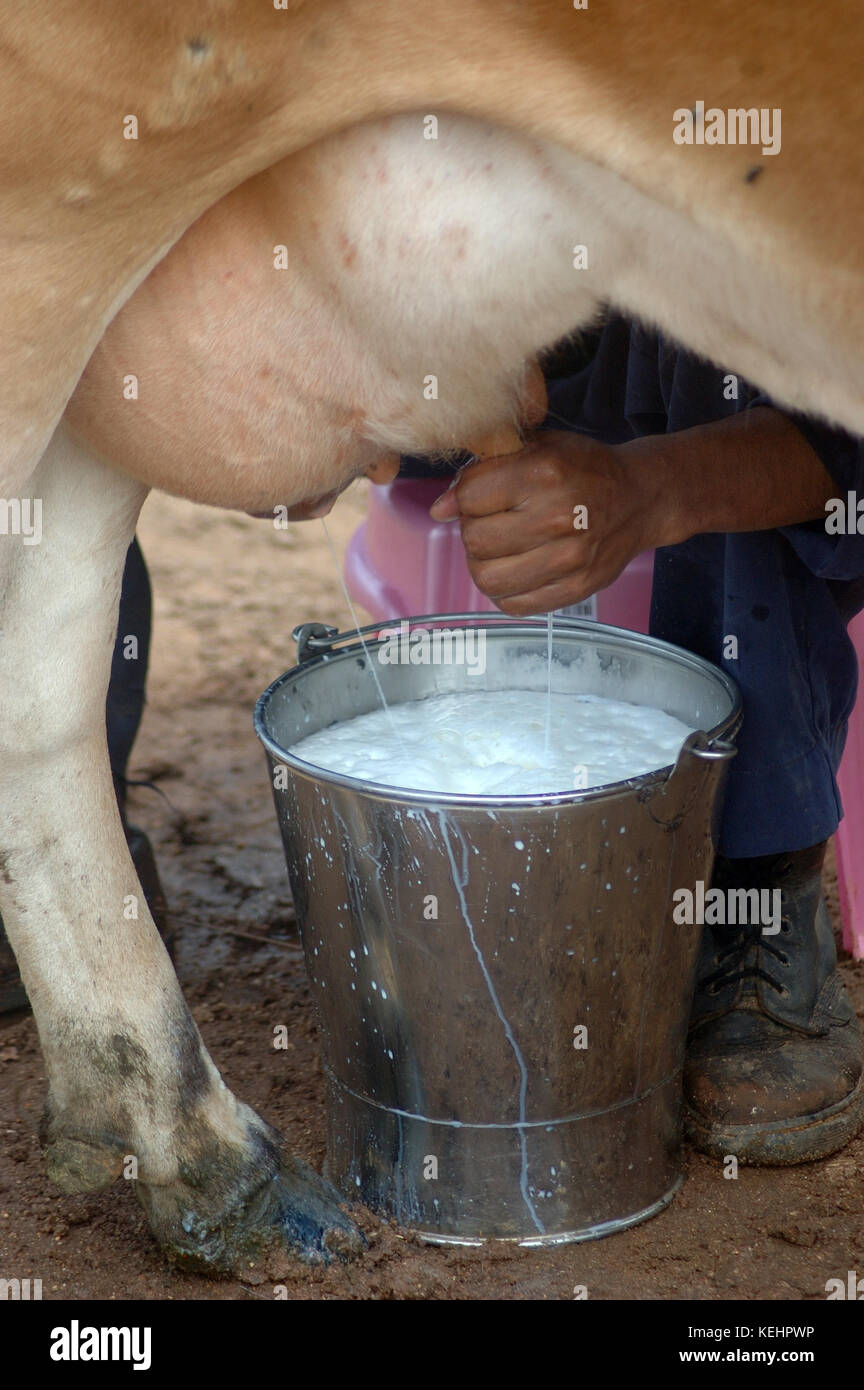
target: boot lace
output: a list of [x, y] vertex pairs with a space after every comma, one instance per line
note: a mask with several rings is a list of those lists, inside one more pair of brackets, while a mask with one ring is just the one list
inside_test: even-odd
[[[714, 955], [718, 968], [699, 980], [699, 986], [711, 994], [719, 993], [721, 989], [745, 979], [760, 979], [779, 995], [785, 992], [785, 985], [767, 970], [760, 961], [760, 955], [765, 952], [784, 965], [789, 964], [789, 958], [776, 941], [764, 935], [759, 923], [740, 926], [723, 932], [725, 939]], [[786, 930], [785, 922], [781, 929]]]

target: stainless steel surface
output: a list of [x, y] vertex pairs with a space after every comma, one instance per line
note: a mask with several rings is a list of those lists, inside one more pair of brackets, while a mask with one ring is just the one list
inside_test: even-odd
[[[671, 893], [710, 876], [718, 796], [740, 718], [738, 691], [721, 671], [666, 643], [579, 620], [556, 624], [553, 689], [653, 704], [706, 731], [689, 737], [674, 767], [627, 782], [536, 798], [447, 796], [379, 787], [315, 769], [289, 752], [291, 743], [332, 723], [376, 708], [378, 698], [360, 646], [319, 626], [320, 651], [274, 683], [256, 705], [255, 724], [278, 778], [275, 799], [309, 972], [318, 1007], [328, 1096], [328, 1175], [342, 1190], [435, 1240], [515, 1239], [530, 1244], [593, 1238], [647, 1217], [669, 1200], [678, 1183], [680, 1077], [699, 929], [672, 923]], [[468, 677], [463, 666], [378, 666], [386, 698], [394, 702], [461, 688], [524, 688], [543, 698], [546, 682], [546, 623], [461, 614], [486, 631], [486, 673]], [[422, 620], [451, 627], [458, 617], [442, 615]]]

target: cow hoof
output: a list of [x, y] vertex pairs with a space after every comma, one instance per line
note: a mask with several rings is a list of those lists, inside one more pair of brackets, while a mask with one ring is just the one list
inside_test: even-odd
[[72, 1194], [99, 1191], [112, 1184], [121, 1173], [123, 1168], [124, 1156], [110, 1145], [72, 1136], [58, 1135], [49, 1141], [44, 1141], [43, 1148], [48, 1175], [52, 1182], [65, 1193]]
[[312, 1264], [328, 1265], [335, 1258], [345, 1260], [360, 1254], [367, 1245], [362, 1234], [342, 1208], [340, 1194], [303, 1162], [285, 1154], [280, 1159], [278, 1170], [247, 1195], [242, 1202], [216, 1220], [176, 1194], [139, 1184], [139, 1194], [156, 1238], [173, 1263], [188, 1271], [249, 1277], [251, 1269], [266, 1277], [278, 1278], [286, 1274], [297, 1259]]

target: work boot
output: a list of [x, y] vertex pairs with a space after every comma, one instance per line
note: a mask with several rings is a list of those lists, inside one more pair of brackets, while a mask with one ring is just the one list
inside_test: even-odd
[[749, 859], [716, 861], [712, 886], [725, 890], [734, 888], [781, 889], [780, 932], [766, 934], [762, 925], [708, 926], [703, 931], [685, 1067], [685, 1132], [696, 1148], [720, 1158], [735, 1154], [741, 1163], [783, 1165], [821, 1158], [844, 1146], [856, 1135], [864, 1119], [864, 1052], [861, 1030], [838, 971], [833, 933], [821, 895], [821, 872], [826, 842], [803, 851]]
[[[173, 934], [169, 927], [166, 903], [149, 837], [139, 828], [125, 823], [127, 843], [150, 911], [161, 936], [170, 954], [173, 942]], [[29, 1004], [15, 958], [0, 920], [0, 1015], [27, 1008]]]

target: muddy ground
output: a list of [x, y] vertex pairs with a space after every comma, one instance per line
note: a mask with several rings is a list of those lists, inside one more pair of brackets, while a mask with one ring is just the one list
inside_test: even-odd
[[[295, 660], [291, 628], [313, 617], [347, 625], [348, 615], [319, 522], [277, 533], [269, 524], [155, 497], [146, 506], [139, 535], [153, 575], [156, 613], [149, 706], [131, 772], [156, 784], [132, 791], [131, 815], [153, 838], [177, 934], [177, 968], [201, 1030], [228, 1084], [289, 1135], [291, 1148], [317, 1166], [324, 1156], [323, 1093], [315, 1030], [262, 754], [251, 729], [251, 705], [266, 684]], [[455, 1251], [424, 1247], [368, 1218], [369, 1253], [353, 1265], [315, 1272], [299, 1265], [287, 1284], [291, 1299], [569, 1299], [578, 1284], [594, 1299], [824, 1299], [826, 1280], [864, 1269], [864, 1137], [828, 1161], [786, 1170], [741, 1169], [737, 1181], [724, 1180], [719, 1164], [687, 1152], [685, 1187], [670, 1209], [645, 1225], [604, 1241], [543, 1253], [500, 1248]], [[45, 1082], [33, 1022], [21, 1015], [0, 1025], [0, 1275], [41, 1278], [47, 1299], [273, 1299], [275, 1290], [251, 1269], [244, 1283], [191, 1276], [169, 1270], [152, 1242], [131, 1186], [120, 1182], [99, 1196], [67, 1197], [50, 1188], [43, 1175], [35, 1132]], [[362, 488], [342, 498], [329, 525], [339, 552], [362, 514]], [[842, 967], [860, 1012], [864, 1012], [864, 963]], [[275, 1024], [287, 1024], [292, 1045], [276, 1052], [271, 1043]]]

